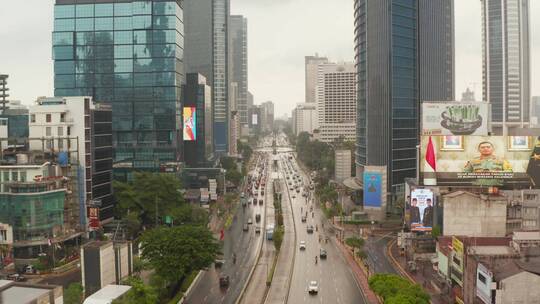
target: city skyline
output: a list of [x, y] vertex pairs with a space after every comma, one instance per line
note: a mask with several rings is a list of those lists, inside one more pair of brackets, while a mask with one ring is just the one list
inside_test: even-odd
[[[231, 14], [241, 14], [250, 19], [248, 31], [252, 34], [249, 40], [249, 89], [258, 104], [271, 99], [276, 103], [276, 117], [280, 117], [285, 113], [289, 113], [299, 103], [305, 102], [305, 92], [304, 57], [317, 53], [321, 56], [326, 56], [336, 61], [351, 61], [353, 57], [353, 2], [348, 0], [337, 0], [329, 4], [319, 0], [309, 1], [311, 14], [302, 14], [302, 23], [296, 18], [290, 18], [291, 14], [298, 11], [307, 4], [308, 0], [282, 1], [278, 2], [264, 0], [255, 2], [244, 0], [233, 0], [231, 4]], [[10, 98], [14, 100], [21, 100], [24, 105], [31, 105], [38, 96], [53, 95], [53, 64], [51, 53], [53, 2], [47, 3], [43, 1], [31, 0], [23, 3], [13, 0], [8, 0], [0, 14], [6, 25], [0, 31], [0, 38], [6, 43], [0, 61], [3, 74], [9, 74]], [[456, 36], [456, 97], [469, 87], [475, 91], [478, 100], [481, 96], [482, 86], [481, 14], [480, 1], [455, 0]], [[540, 33], [540, 19], [535, 17], [540, 11], [540, 2], [532, 0], [530, 17], [531, 23], [531, 97], [540, 95], [540, 51], [540, 39], [535, 39]], [[276, 27], [268, 28], [266, 24], [276, 17], [280, 20], [287, 20]], [[32, 22], [21, 25], [17, 17], [24, 13]], [[29, 6], [36, 8], [31, 13], [25, 9]], [[26, 57], [15, 56], [21, 52], [25, 52]], [[321, 18], [335, 22], [320, 22]], [[276, 60], [288, 65], [276, 65]], [[326, 43], [326, 39], [333, 39], [331, 44]], [[343, 35], [334, 35], [340, 31]], [[276, 85], [282, 89], [276, 90]]]

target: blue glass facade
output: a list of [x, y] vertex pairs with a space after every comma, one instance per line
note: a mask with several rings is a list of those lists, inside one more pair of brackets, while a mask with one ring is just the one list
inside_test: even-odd
[[183, 61], [183, 11], [179, 1], [139, 1], [116, 3], [115, 1], [84, 4], [70, 4], [70, 0], [57, 0], [54, 13], [53, 52], [56, 96], [92, 96], [96, 101], [111, 103], [112, 107], [114, 159], [115, 163], [126, 162], [132, 164], [135, 169], [158, 169], [160, 163], [178, 160], [181, 156], [181, 86], [184, 80]]

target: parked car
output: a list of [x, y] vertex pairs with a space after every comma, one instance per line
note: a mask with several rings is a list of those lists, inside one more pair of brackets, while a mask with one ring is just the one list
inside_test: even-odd
[[309, 285], [308, 286], [308, 293], [311, 294], [317, 294], [319, 289], [317, 281], [310, 281]]
[[8, 280], [11, 280], [17, 282], [22, 282], [26, 281], [26, 279], [23, 275], [16, 273], [12, 274], [9, 274], [7, 277]]

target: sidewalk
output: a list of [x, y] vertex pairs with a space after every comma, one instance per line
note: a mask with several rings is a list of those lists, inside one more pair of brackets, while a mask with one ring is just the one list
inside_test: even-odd
[[359, 266], [358, 262], [353, 258], [352, 253], [348, 248], [338, 240], [336, 240], [337, 248], [339, 248], [349, 264], [358, 284], [362, 290], [363, 293], [368, 303], [372, 304], [373, 303], [381, 303], [379, 299], [371, 289], [370, 289], [367, 276], [363, 269]]
[[422, 272], [421, 270], [414, 273], [407, 271], [406, 261], [405, 257], [400, 256], [398, 247], [395, 246], [396, 242], [395, 240], [388, 244], [387, 253], [391, 261], [405, 278], [409, 279], [413, 283], [421, 285], [426, 292], [431, 296], [431, 303], [436, 304], [440, 304], [449, 303], [445, 300], [445, 296], [443, 295], [434, 288], [431, 283], [435, 275], [437, 275], [434, 270], [430, 267], [425, 267]]

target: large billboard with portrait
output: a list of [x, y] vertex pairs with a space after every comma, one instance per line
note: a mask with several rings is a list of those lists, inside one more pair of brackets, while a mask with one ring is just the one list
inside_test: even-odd
[[430, 231], [432, 230], [434, 214], [434, 196], [432, 191], [428, 189], [416, 189], [411, 192], [410, 198], [409, 215], [409, 226], [412, 231]]
[[532, 136], [422, 136], [421, 149], [421, 161], [420, 170], [421, 180], [425, 180], [426, 176], [435, 174], [436, 184], [440, 186], [492, 186], [512, 188], [526, 188], [531, 187], [540, 188], [540, 139]]
[[422, 135], [471, 135], [488, 136], [488, 131], [489, 104], [482, 102], [474, 102], [470, 103], [456, 102], [452, 103], [444, 102], [440, 103], [424, 102], [422, 105]]
[[184, 107], [183, 110], [183, 140], [186, 141], [194, 141], [197, 139], [196, 120], [196, 108], [194, 107]]
[[382, 173], [378, 172], [363, 172], [364, 194], [364, 208], [381, 208], [382, 204]]

